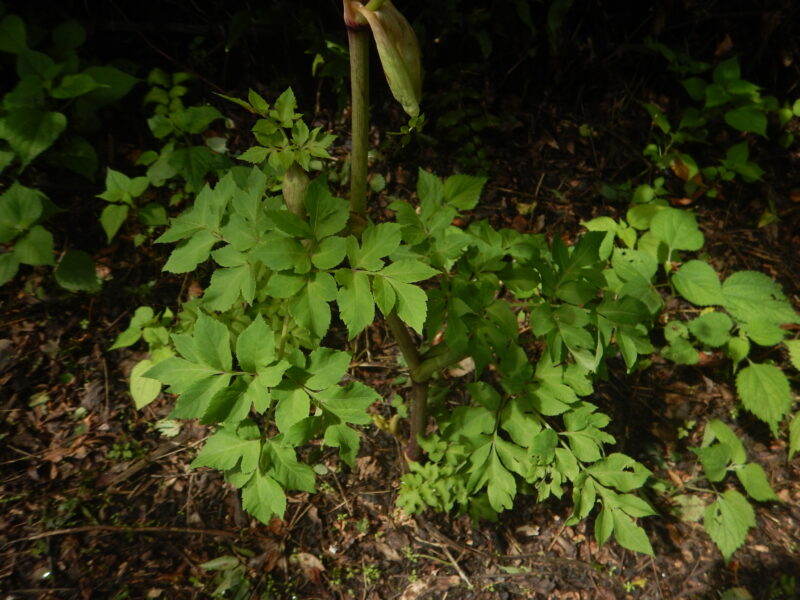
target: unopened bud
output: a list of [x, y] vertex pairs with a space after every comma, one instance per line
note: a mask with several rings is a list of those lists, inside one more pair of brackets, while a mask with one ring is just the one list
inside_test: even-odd
[[282, 195], [289, 211], [299, 216], [303, 216], [304, 212], [304, 202], [305, 194], [310, 182], [309, 178], [305, 171], [297, 162], [294, 162], [285, 173], [282, 184]]
[[421, 97], [422, 74], [420, 57], [421, 53], [416, 35], [410, 24], [389, 0], [385, 0], [377, 11], [370, 10], [356, 1], [352, 4], [368, 23], [375, 39], [381, 63], [392, 94], [409, 116], [416, 117], [419, 113], [419, 104]]

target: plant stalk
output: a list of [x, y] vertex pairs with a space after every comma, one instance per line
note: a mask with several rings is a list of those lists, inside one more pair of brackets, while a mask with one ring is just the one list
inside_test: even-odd
[[352, 148], [350, 160], [351, 171], [350, 178], [350, 211], [355, 218], [360, 217], [359, 221], [365, 218], [366, 212], [368, 152], [369, 110], [369, 29], [362, 27], [358, 28], [348, 27], [348, 34], [350, 54], [351, 89], [351, 121], [352, 133], [351, 138]]
[[[358, 237], [366, 225], [369, 116], [369, 54], [370, 30], [349, 4], [350, 0], [344, 0], [344, 18], [348, 33], [351, 82], [351, 139], [352, 147], [350, 161], [350, 232]], [[412, 392], [409, 406], [410, 422], [410, 440], [405, 452], [407, 459], [415, 461], [421, 460], [422, 453], [417, 436], [424, 436], [427, 423], [428, 376], [424, 381], [415, 381], [412, 374]], [[393, 310], [386, 318], [386, 322], [404, 357], [411, 373], [422, 364], [420, 353], [407, 328]], [[382, 0], [374, 0], [366, 6], [380, 7]]]

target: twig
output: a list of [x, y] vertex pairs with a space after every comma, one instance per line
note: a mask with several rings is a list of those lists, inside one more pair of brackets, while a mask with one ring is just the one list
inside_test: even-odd
[[560, 528], [551, 541], [546, 550], [547, 552], [551, 552], [554, 546], [566, 528], [566, 520]]
[[450, 551], [445, 545], [441, 545], [442, 550], [446, 555], [449, 560], [469, 589], [473, 589], [473, 586], [469, 579], [458, 563], [453, 557]]
[[[215, 529], [201, 529], [181, 527], [170, 527], [150, 526], [134, 527], [103, 525], [89, 525], [62, 529], [43, 532], [8, 541], [3, 545], [3, 549], [14, 544], [57, 536], [94, 532], [99, 533], [130, 533], [149, 534], [180, 533], [198, 535], [206, 535], [235, 538], [241, 536], [243, 532], [233, 532]], [[248, 534], [248, 536], [260, 539], [271, 539], [263, 536]]]

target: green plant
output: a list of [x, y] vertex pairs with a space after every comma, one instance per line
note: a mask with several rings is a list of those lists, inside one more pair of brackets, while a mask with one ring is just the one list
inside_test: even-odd
[[[294, 96], [288, 90], [272, 105], [252, 90], [246, 100], [228, 98], [260, 117], [254, 128], [258, 144], [239, 157], [255, 166], [231, 169], [214, 185], [206, 185], [156, 242], [175, 244], [164, 270], [187, 274], [210, 260], [212, 273], [204, 295], [184, 304], [176, 322], [142, 307], [114, 347], [122, 347], [149, 335], [155, 356], [135, 372], [139, 407], [154, 399], [163, 383], [178, 398], [170, 418], [199, 420], [216, 428], [192, 464], [222, 470], [227, 481], [241, 489], [244, 507], [263, 523], [285, 512], [287, 490], [315, 491], [319, 443], [338, 449], [341, 459], [352, 468], [360, 445], [360, 426], [374, 422], [368, 410], [381, 397], [355, 377], [348, 346], [381, 315], [397, 343], [408, 371], [406, 391], [410, 433], [406, 450], [410, 472], [403, 477], [397, 503], [412, 513], [429, 507], [491, 519], [513, 507], [518, 494], [531, 494], [541, 501], [570, 494], [574, 505], [569, 525], [595, 514], [594, 531], [599, 545], [614, 537], [625, 548], [652, 555], [650, 541], [637, 519], [656, 514], [652, 506], [637, 495], [652, 473], [634, 458], [612, 450], [611, 418], [593, 398], [594, 384], [619, 354], [628, 370], [644, 368], [655, 349], [649, 336], [665, 306], [656, 277], [666, 277], [688, 301], [697, 302], [682, 253], [699, 251], [705, 241], [693, 215], [656, 202], [635, 204], [623, 222], [603, 217], [586, 224], [588, 231], [570, 247], [556, 237], [550, 245], [543, 236], [494, 229], [484, 220], [456, 227], [479, 202], [486, 179], [459, 174], [443, 179], [420, 168], [416, 190], [419, 204], [397, 198], [390, 206], [394, 221], [374, 223], [367, 214], [367, 24], [373, 29], [392, 92], [413, 119], [419, 114], [418, 57], [410, 29], [388, 0], [374, 0], [365, 6], [344, 0], [352, 69], [353, 135], [349, 202], [333, 196], [324, 178], [307, 179], [313, 158], [324, 158], [329, 136], [309, 129], [297, 114]], [[719, 303], [731, 313], [745, 301], [766, 302], [775, 312], [769, 326], [798, 319], [774, 284], [763, 290], [744, 281], [744, 292], [724, 294]], [[790, 409], [783, 395], [767, 416], [752, 404], [747, 385], [739, 390], [744, 405], [776, 430]], [[446, 381], [439, 372], [468, 358], [472, 368], [463, 382]], [[733, 539], [741, 530], [742, 521], [718, 520], [715, 512], [709, 519]], [[758, 470], [737, 455], [726, 461], [734, 472]], [[702, 341], [715, 340], [703, 321], [689, 330]], [[720, 542], [713, 525], [709, 531], [728, 557], [731, 545]], [[345, 329], [332, 327], [334, 306]], [[428, 416], [436, 422], [435, 432], [427, 436]], [[793, 450], [799, 437], [791, 432]]]
[[142, 457], [146, 454], [146, 450], [142, 447], [140, 443], [135, 440], [130, 440], [128, 441], [114, 443], [108, 453], [109, 459], [124, 461]]
[[[214, 107], [206, 105], [186, 105], [184, 98], [189, 92], [188, 84], [191, 80], [191, 74], [180, 72], [169, 74], [160, 69], [154, 69], [148, 74], [147, 82], [150, 87], [143, 100], [144, 106], [150, 106], [153, 114], [148, 120], [148, 126], [154, 137], [164, 143], [158, 151], [152, 150], [144, 152], [138, 159], [137, 164], [147, 166], [146, 176], [153, 186], [160, 187], [177, 177], [185, 183], [187, 193], [197, 193], [205, 182], [206, 176], [212, 172], [222, 172], [230, 168], [231, 163], [227, 156], [227, 140], [218, 134], [206, 135], [215, 121], [224, 120], [224, 116]], [[173, 195], [171, 203], [176, 203], [182, 195], [180, 190]]]
[[0, 103], [0, 174], [10, 177], [11, 183], [0, 196], [0, 243], [8, 249], [0, 255], [0, 286], [13, 278], [21, 265], [55, 266], [55, 280], [67, 290], [97, 291], [99, 286], [91, 256], [79, 250], [67, 250], [56, 263], [54, 236], [42, 223], [59, 210], [42, 191], [23, 184], [23, 177], [32, 164], [41, 160], [59, 168], [71, 170], [88, 179], [93, 179], [98, 169], [98, 156], [85, 136], [98, 128], [97, 110], [126, 96], [138, 79], [112, 66], [84, 66], [77, 53], [85, 38], [85, 30], [76, 21], [67, 21], [52, 29], [47, 53], [29, 46], [27, 26], [19, 16], [8, 13], [0, 22], [0, 53], [14, 57], [16, 81], [14, 87], [4, 94]]
[[[160, 69], [154, 69], [148, 74], [147, 82], [150, 87], [143, 100], [144, 106], [151, 106], [153, 114], [148, 120], [148, 126], [154, 137], [164, 143], [160, 149], [143, 152], [138, 158], [137, 165], [148, 167], [145, 175], [132, 178], [110, 168], [106, 172], [105, 190], [97, 196], [110, 203], [103, 209], [100, 220], [109, 242], [116, 234], [132, 210], [136, 213], [140, 222], [150, 229], [167, 224], [167, 213], [163, 203], [148, 201], [140, 206], [136, 199], [153, 196], [146, 193], [151, 186], [157, 188], [166, 187], [172, 190], [169, 204], [177, 204], [189, 193], [199, 191], [210, 172], [225, 172], [232, 166], [227, 154], [227, 140], [219, 135], [207, 135], [213, 122], [225, 119], [215, 107], [204, 105], [185, 106], [184, 98], [189, 91], [187, 85], [192, 75], [180, 72], [169, 75]], [[134, 245], [139, 246], [147, 237], [140, 232], [134, 238]]]
[[207, 561], [199, 565], [203, 570], [215, 572], [212, 584], [215, 588], [211, 592], [210, 598], [231, 598], [237, 600], [243, 600], [250, 597], [251, 585], [248, 575], [246, 566], [239, 556], [226, 554]]
[[714, 197], [720, 193], [720, 184], [739, 177], [746, 182], [760, 181], [763, 175], [761, 167], [750, 158], [751, 141], [747, 139], [720, 149], [716, 164], [699, 165], [693, 156], [691, 147], [715, 145], [714, 132], [724, 125], [741, 134], [754, 134], [766, 139], [770, 120], [777, 123], [781, 146], [788, 148], [794, 141], [794, 137], [787, 126], [792, 119], [800, 116], [800, 100], [782, 106], [775, 97], [761, 94], [759, 86], [742, 78], [738, 59], [734, 57], [720, 62], [713, 70], [710, 81], [698, 76], [711, 69], [711, 65], [696, 61], [659, 43], [651, 41], [647, 44], [668, 59], [670, 69], [683, 77], [681, 83], [691, 99], [701, 105], [684, 110], [677, 125], [673, 125], [662, 108], [652, 103], [643, 104], [653, 121], [656, 140], [645, 147], [644, 153], [659, 169], [670, 170], [684, 182], [682, 193], [688, 198], [695, 199], [703, 195]]

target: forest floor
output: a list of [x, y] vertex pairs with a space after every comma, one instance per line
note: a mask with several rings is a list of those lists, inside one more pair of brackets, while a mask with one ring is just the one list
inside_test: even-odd
[[[614, 543], [596, 546], [590, 521], [565, 527], [569, 502], [536, 504], [532, 498], [519, 496], [513, 509], [494, 523], [473, 523], [469, 518], [429, 513], [413, 518], [395, 508], [394, 501], [403, 467], [398, 440], [375, 427], [363, 428], [361, 452], [352, 471], [332, 455], [315, 493], [291, 493], [285, 519], [263, 525], [242, 511], [238, 494], [217, 472], [188, 467], [209, 429], [194, 422], [180, 423], [179, 431], [161, 432], [153, 424], [169, 413], [171, 399], [163, 396], [143, 411], [135, 411], [125, 381], [142, 350], [107, 350], [138, 306], [150, 302], [175, 305], [195, 282], [167, 276], [143, 292], [158, 276], [164, 249], [147, 245], [134, 253], [129, 233], [97, 256], [108, 281], [98, 295], [68, 294], [51, 287], [46, 274], [32, 270], [0, 289], [0, 591], [3, 599], [244, 598], [328, 598], [369, 600], [559, 598], [717, 598], [723, 590], [740, 586], [757, 598], [797, 598], [800, 593], [800, 457], [787, 462], [787, 446], [754, 421], [741, 435], [751, 457], [763, 465], [781, 501], [757, 506], [757, 523], [745, 546], [726, 564], [699, 522], [681, 522], [667, 505], [656, 505], [662, 516], [643, 521], [656, 558], [630, 553]], [[650, 122], [634, 102], [621, 111], [609, 99], [591, 114], [575, 115], [557, 105], [539, 107], [536, 119], [521, 117], [510, 139], [486, 139], [492, 157], [485, 197], [471, 218], [490, 218], [494, 224], [571, 240], [582, 232], [580, 222], [599, 215], [624, 216], [625, 206], [602, 199], [600, 183], [642, 168], [641, 139]], [[728, 362], [681, 368], [657, 360], [651, 369], [628, 378], [622, 367], [597, 389], [595, 401], [614, 417], [615, 434], [626, 452], [652, 469], [655, 477], [684, 483], [695, 476], [696, 462], [689, 448], [700, 445], [705, 421], [732, 413], [736, 404]], [[765, 183], [727, 185], [723, 197], [694, 204], [713, 266], [723, 275], [737, 269], [759, 269], [779, 281], [796, 307], [800, 308], [800, 156], [761, 160]], [[357, 375], [392, 397], [394, 380], [402, 376], [397, 350], [379, 324], [353, 342]], [[393, 195], [412, 199], [416, 166], [378, 164]], [[757, 224], [772, 202], [776, 219], [765, 226]], [[449, 163], [430, 148], [428, 157], [448, 167]], [[584, 123], [595, 133], [580, 135]], [[770, 359], [787, 360], [776, 351]]]

